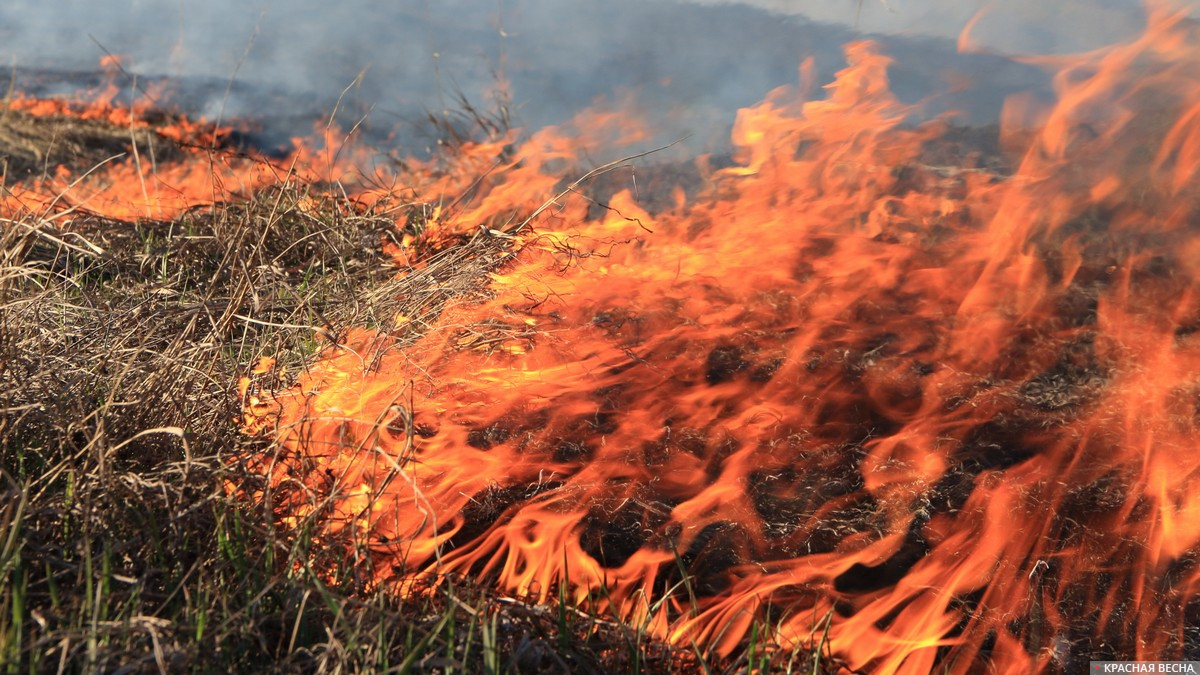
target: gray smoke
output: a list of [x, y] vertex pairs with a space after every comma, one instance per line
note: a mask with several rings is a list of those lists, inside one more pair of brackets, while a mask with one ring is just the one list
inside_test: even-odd
[[[734, 4], [639, 0], [399, 0], [215, 0], [7, 0], [0, 7], [0, 50], [17, 72], [17, 87], [40, 93], [60, 91], [88, 77], [106, 52], [125, 56], [126, 69], [143, 83], [165, 78], [174, 84], [173, 104], [209, 119], [250, 119], [261, 125], [260, 141], [268, 145], [308, 131], [337, 106], [343, 128], [361, 121], [376, 142], [415, 145], [427, 142], [424, 113], [456, 109], [459, 95], [486, 109], [499, 72], [511, 83], [511, 109], [517, 125], [530, 129], [559, 122], [600, 98], [634, 91], [642, 111], [667, 139], [690, 133], [692, 148], [712, 148], [724, 138], [737, 108], [754, 103], [773, 87], [796, 82], [799, 61], [811, 55], [823, 81], [842, 66], [841, 44], [861, 36], [853, 26], [887, 33], [878, 38], [896, 62], [892, 75], [895, 90], [906, 100], [921, 100], [945, 89], [953, 73], [975, 81], [972, 91], [934, 98], [925, 112], [932, 115], [947, 109], [962, 110], [965, 124], [993, 121], [1005, 95], [1024, 90], [1046, 91], [1046, 74], [998, 55], [959, 55], [952, 38], [981, 3], [956, 0], [829, 0], [806, 3], [760, 0]], [[1051, 51], [1095, 45], [1140, 30], [1143, 12], [1134, 0], [1076, 0], [1058, 5], [1040, 0], [1016, 0], [981, 24], [980, 37], [997, 51]]]

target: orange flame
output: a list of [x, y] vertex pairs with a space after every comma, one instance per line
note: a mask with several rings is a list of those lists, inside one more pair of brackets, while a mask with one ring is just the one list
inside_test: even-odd
[[[1200, 34], [1188, 19], [1158, 9], [1142, 39], [1055, 63], [1059, 98], [1038, 129], [1013, 128], [1029, 112], [1009, 109], [1006, 139], [1032, 138], [1011, 176], [925, 166], [920, 159], [941, 126], [902, 127], [910, 111], [887, 91], [886, 60], [867, 42], [847, 46], [848, 63], [822, 101], [798, 102], [787, 89], [740, 113], [733, 131], [737, 165], [714, 175], [710, 195], [654, 216], [621, 192], [604, 218], [590, 220], [574, 202], [520, 238], [516, 262], [493, 277], [491, 300], [451, 308], [418, 345], [399, 348], [390, 337], [359, 329], [254, 420], [273, 419], [282, 460], [270, 470], [281, 511], [294, 522], [316, 516], [328, 538], [343, 533], [372, 553], [374, 580], [405, 590], [422, 577], [464, 573], [545, 600], [563, 586], [572, 602], [620, 615], [670, 640], [734, 651], [755, 622], [766, 619], [780, 645], [807, 644], [827, 621], [828, 647], [854, 667], [879, 672], [971, 671], [982, 659], [1004, 673], [1068, 666], [1085, 657], [1178, 658], [1197, 641], [1184, 633], [1200, 616], [1200, 497], [1194, 496], [1200, 360], [1196, 216], [1200, 202]], [[544, 162], [561, 156], [557, 141], [535, 136], [460, 222], [478, 223], [536, 205], [528, 197], [553, 190]]]
[[[325, 544], [367, 551], [361, 574], [405, 594], [442, 575], [476, 576], [516, 594], [614, 613], [665, 639], [733, 654], [753, 629], [785, 648], [819, 641], [852, 668], [878, 672], [1070, 670], [1087, 658], [1171, 659], [1197, 655], [1200, 606], [1200, 459], [1193, 450], [1200, 433], [1200, 234], [1200, 30], [1184, 15], [1153, 7], [1147, 31], [1134, 41], [1071, 57], [1029, 59], [1056, 72], [1057, 103], [1046, 109], [1016, 98], [1005, 109], [1000, 141], [1016, 158], [1009, 174], [928, 164], [945, 124], [904, 125], [913, 112], [888, 91], [887, 60], [870, 42], [847, 45], [848, 64], [819, 101], [783, 87], [737, 116], [734, 165], [706, 175], [711, 188], [691, 201], [679, 189], [674, 209], [652, 214], [629, 190], [613, 196], [598, 218], [581, 199], [565, 198], [543, 210], [591, 132], [636, 142], [641, 132], [620, 116], [582, 115], [573, 131], [549, 129], [512, 148], [512, 137], [469, 147], [448, 171], [413, 162], [410, 203], [431, 204], [427, 228], [390, 251], [410, 264], [426, 243], [482, 227], [509, 236], [511, 261], [492, 275], [489, 298], [450, 306], [416, 345], [366, 329], [353, 329], [290, 389], [271, 398], [242, 383], [247, 431], [274, 435], [278, 454], [260, 462], [282, 522], [313, 523]], [[281, 169], [256, 162], [204, 167], [211, 180], [119, 161], [88, 179], [59, 175], [21, 197], [153, 218], [259, 185]], [[338, 152], [332, 135], [317, 149], [300, 149], [311, 176], [345, 180], [362, 157]], [[362, 192], [367, 202], [399, 198], [389, 188]], [[473, 195], [450, 209], [447, 195]]]
[[[491, 300], [451, 308], [417, 346], [398, 347], [390, 336], [358, 330], [255, 419], [273, 419], [282, 459], [270, 469], [280, 509], [293, 522], [314, 516], [328, 538], [343, 534], [372, 553], [372, 578], [405, 591], [424, 577], [459, 573], [489, 579], [508, 591], [546, 600], [563, 588], [572, 602], [625, 617], [664, 638], [733, 652], [756, 621], [765, 621], [780, 645], [808, 644], [827, 621], [828, 647], [855, 668], [879, 672], [972, 671], [982, 660], [1003, 673], [1069, 667], [1086, 657], [1178, 658], [1198, 640], [1185, 632], [1200, 619], [1200, 497], [1196, 497], [1200, 354], [1196, 214], [1200, 212], [1200, 32], [1182, 16], [1157, 10], [1142, 39], [1055, 63], [1059, 98], [1038, 129], [1014, 129], [1015, 103], [1004, 133], [1010, 144], [1032, 137], [1012, 176], [925, 166], [920, 159], [941, 126], [902, 127], [910, 111], [888, 92], [885, 59], [867, 42], [847, 46], [848, 63], [823, 100], [798, 103], [787, 89], [740, 113], [733, 131], [737, 165], [714, 175], [710, 195], [653, 216], [622, 192], [599, 220], [573, 202], [520, 238], [516, 262], [493, 277]], [[459, 223], [489, 222], [553, 191], [545, 162], [559, 155], [560, 141], [535, 136]]]
[[[289, 180], [304, 182], [342, 182], [352, 191], [356, 185], [393, 182], [377, 170], [365, 177], [359, 169], [370, 165], [371, 152], [354, 144], [352, 137], [331, 126], [317, 127], [314, 140], [294, 138], [294, 151], [282, 161], [271, 161], [252, 152], [236, 153], [221, 151], [221, 143], [233, 130], [179, 115], [153, 115], [155, 122], [148, 121], [160, 91], [144, 91], [129, 104], [119, 103], [117, 80], [122, 71], [122, 58], [109, 55], [100, 64], [106, 82], [95, 90], [82, 92], [70, 99], [35, 99], [16, 93], [6, 105], [34, 116], [94, 120], [129, 129], [131, 142], [137, 138], [135, 132], [149, 132], [173, 141], [187, 156], [183, 161], [163, 161], [137, 150], [138, 143], [131, 143], [134, 149], [108, 158], [83, 172], [57, 166], [52, 174], [6, 187], [0, 206], [5, 213], [36, 213], [49, 218], [81, 210], [117, 219], [170, 219], [198, 206], [251, 195], [266, 186]], [[381, 199], [383, 191], [376, 189], [370, 201]]]
[[[785, 90], [739, 115], [733, 134], [739, 165], [719, 173], [710, 198], [653, 217], [619, 194], [607, 219], [589, 221], [572, 211], [525, 240], [516, 264], [493, 279], [494, 300], [453, 309], [417, 347], [396, 350], [388, 337], [359, 332], [277, 401], [279, 443], [290, 459], [276, 468], [276, 488], [298, 480], [327, 500], [326, 531], [348, 528], [375, 554], [375, 578], [401, 587], [424, 575], [472, 574], [544, 599], [564, 582], [574, 602], [617, 613], [669, 639], [733, 651], [768, 604], [784, 614], [770, 624], [781, 644], [810, 642], [821, 620], [829, 620], [828, 645], [854, 667], [883, 672], [926, 672], [938, 664], [963, 673], [985, 658], [1003, 672], [1066, 666], [1087, 655], [1178, 658], [1196, 617], [1200, 502], [1187, 487], [1196, 479], [1197, 361], [1196, 171], [1200, 163], [1200, 40], [1186, 19], [1159, 11], [1142, 39], [1059, 64], [1058, 97], [1013, 175], [1001, 180], [982, 172], [946, 172], [919, 164], [938, 127], [901, 128], [909, 111], [886, 90], [886, 60], [864, 42], [847, 47], [849, 63], [822, 102], [794, 103]], [[502, 193], [545, 194], [549, 179], [514, 166]], [[283, 510], [300, 519], [317, 508], [296, 490]], [[681, 592], [681, 567], [697, 599]]]

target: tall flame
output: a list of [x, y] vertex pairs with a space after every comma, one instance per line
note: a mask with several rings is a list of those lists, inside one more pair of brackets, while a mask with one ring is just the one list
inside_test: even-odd
[[[946, 125], [904, 126], [913, 111], [889, 93], [886, 58], [865, 41], [846, 46], [847, 65], [822, 99], [806, 101], [786, 87], [739, 114], [734, 127], [735, 165], [711, 173], [708, 193], [653, 215], [629, 191], [616, 194], [597, 218], [581, 200], [565, 200], [512, 237], [512, 261], [492, 275], [489, 298], [450, 307], [416, 344], [362, 328], [351, 332], [287, 392], [251, 401], [247, 425], [275, 434], [279, 454], [262, 460], [278, 511], [290, 523], [312, 518], [326, 541], [348, 541], [370, 553], [362, 572], [405, 593], [440, 575], [470, 575], [534, 598], [558, 597], [638, 623], [660, 637], [732, 653], [758, 621], [782, 646], [808, 644], [827, 628], [826, 646], [851, 666], [878, 672], [968, 671], [983, 660], [1004, 673], [1070, 666], [1085, 657], [1195, 658], [1200, 620], [1200, 457], [1194, 450], [1200, 419], [1200, 234], [1200, 30], [1186, 17], [1157, 8], [1141, 39], [1044, 65], [1057, 68], [1057, 104], [1042, 111], [1016, 100], [1006, 110], [1002, 141], [1018, 157], [1010, 174], [924, 162]], [[555, 188], [557, 162], [578, 151], [550, 129], [516, 149], [447, 228], [502, 222], [535, 209]], [[423, 188], [432, 203], [450, 186], [434, 180]], [[480, 146], [475, 157], [505, 157], [496, 146]]]

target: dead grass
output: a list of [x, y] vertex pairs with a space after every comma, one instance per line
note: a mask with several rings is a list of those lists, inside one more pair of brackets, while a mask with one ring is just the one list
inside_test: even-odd
[[0, 176], [4, 176], [6, 183], [49, 175], [60, 165], [78, 172], [86, 170], [110, 158], [130, 151], [136, 142], [139, 155], [155, 161], [170, 161], [180, 154], [177, 146], [146, 128], [131, 129], [118, 127], [102, 121], [65, 117], [39, 117], [26, 112], [0, 106]]
[[[326, 337], [354, 324], [386, 328], [397, 313], [432, 320], [450, 300], [480, 291], [482, 274], [501, 262], [499, 240], [483, 235], [463, 239], [433, 255], [424, 269], [397, 280], [379, 244], [393, 229], [393, 218], [295, 181], [285, 180], [251, 199], [199, 208], [172, 221], [117, 221], [77, 212], [69, 223], [31, 213], [3, 214], [0, 279], [0, 664], [4, 671], [255, 672], [419, 671], [424, 672], [734, 672], [793, 662], [813, 671], [812, 662], [754, 647], [729, 662], [651, 642], [640, 629], [558, 607], [538, 607], [461, 581], [447, 582], [415, 601], [367, 591], [350, 575], [331, 584], [312, 570], [330, 568], [302, 532], [282, 531], [267, 508], [230, 499], [223, 485], [256, 479], [240, 473], [235, 458], [266, 449], [236, 431], [241, 407], [235, 383], [262, 355], [277, 355], [292, 372], [309, 362]], [[129, 143], [129, 131], [83, 127], [30, 131], [37, 120], [9, 114], [0, 123], [0, 141], [12, 172], [121, 150], [105, 143]]]

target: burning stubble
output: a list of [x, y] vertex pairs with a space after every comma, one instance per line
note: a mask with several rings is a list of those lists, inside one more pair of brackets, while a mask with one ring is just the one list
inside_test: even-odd
[[[506, 231], [509, 260], [493, 271], [487, 297], [452, 305], [415, 340], [401, 345], [388, 335], [357, 330], [287, 390], [256, 401], [249, 423], [269, 426], [280, 451], [266, 464], [281, 518], [314, 523], [326, 544], [364, 551], [363, 569], [379, 584], [409, 594], [431, 579], [465, 575], [542, 602], [555, 597], [647, 627], [661, 638], [731, 653], [765, 620], [779, 645], [809, 644], [821, 617], [827, 619], [826, 647], [852, 667], [879, 672], [969, 671], [983, 660], [1004, 673], [1075, 667], [1087, 654], [1178, 657], [1196, 652], [1200, 503], [1193, 495], [1197, 430], [1197, 203], [1200, 37], [1190, 20], [1159, 10], [1140, 39], [1055, 62], [1058, 103], [1035, 114], [1041, 126], [1001, 129], [1007, 169], [931, 164], [953, 141], [943, 123], [903, 126], [911, 111], [888, 90], [888, 60], [870, 42], [847, 45], [847, 65], [818, 101], [782, 89], [736, 118], [733, 165], [709, 172], [697, 195], [679, 189], [675, 207], [651, 214], [628, 191], [610, 195], [599, 218], [580, 200], [562, 200], [548, 217]], [[549, 134], [525, 143], [456, 222], [469, 228], [537, 207], [512, 196], [546, 192], [546, 174], [572, 142]], [[383, 434], [379, 419], [403, 392], [425, 433]]]
[[[56, 218], [84, 209], [132, 218], [171, 219], [201, 205], [258, 193], [277, 179], [335, 186], [354, 197], [332, 217], [387, 214], [395, 223], [376, 243], [398, 271], [393, 281], [353, 298], [371, 309], [372, 327], [313, 326], [319, 359], [273, 388], [268, 362], [240, 384], [245, 431], [271, 442], [239, 460], [260, 480], [227, 486], [232, 494], [267, 506], [279, 524], [314, 540], [328, 579], [349, 573], [369, 588], [415, 597], [446, 579], [470, 578], [508, 594], [618, 617], [664, 640], [728, 656], [763, 636], [782, 649], [820, 644], [849, 668], [878, 672], [1071, 670], [1088, 657], [1175, 658], [1196, 655], [1200, 614], [1200, 502], [1193, 496], [1200, 368], [1197, 214], [1200, 203], [1200, 31], [1184, 16], [1156, 9], [1143, 36], [1079, 56], [1030, 60], [1053, 75], [1054, 105], [1033, 96], [1008, 100], [998, 129], [954, 129], [943, 120], [917, 125], [888, 80], [896, 68], [878, 43], [852, 42], [823, 96], [786, 86], [738, 113], [730, 135], [732, 158], [704, 158], [694, 167], [638, 168], [619, 162], [597, 180], [566, 183], [561, 175], [595, 154], [650, 137], [632, 116], [596, 109], [527, 136], [500, 134], [364, 177], [360, 170], [376, 156], [343, 150], [333, 132], [281, 164], [216, 152], [218, 143], [190, 143], [184, 157], [153, 167], [138, 154], [83, 172], [69, 166], [6, 191], [4, 209]], [[289, 217], [320, 222], [321, 195], [298, 195]], [[14, 102], [20, 114], [42, 114], [44, 101]], [[199, 132], [181, 120], [168, 132], [186, 139]], [[806, 60], [801, 76], [820, 81], [820, 66]], [[637, 176], [632, 188], [616, 187], [615, 175]], [[98, 106], [91, 114], [124, 115], [124, 108]]]

